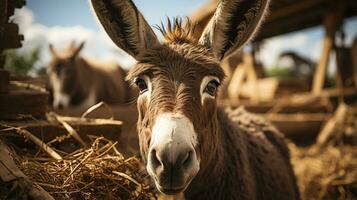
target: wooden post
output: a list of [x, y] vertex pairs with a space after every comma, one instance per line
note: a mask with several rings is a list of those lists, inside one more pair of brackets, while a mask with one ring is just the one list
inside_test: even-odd
[[351, 53], [353, 66], [354, 74], [354, 84], [356, 88], [357, 86], [357, 38], [355, 38], [351, 48]]
[[20, 8], [25, 4], [25, 0], [0, 0], [0, 95], [4, 95], [4, 94], [9, 92], [9, 86], [10, 76], [8, 71], [4, 70], [5, 58], [3, 54], [3, 50], [10, 48], [16, 48], [21, 47], [21, 42], [24, 38], [23, 35], [18, 34], [19, 29], [17, 24], [11, 23], [8, 22], [10, 15], [11, 17], [14, 13], [15, 8]]
[[323, 47], [320, 59], [316, 70], [314, 76], [312, 91], [313, 95], [318, 95], [323, 89], [328, 63], [330, 57], [330, 53], [333, 47], [334, 43], [335, 33], [338, 27], [338, 26], [342, 19], [343, 15], [343, 6], [341, 3], [339, 6], [338, 4], [336, 9], [332, 10], [328, 13], [327, 14], [324, 20], [325, 34], [325, 36], [323, 40]]
[[236, 100], [238, 99], [241, 93], [241, 89], [244, 83], [245, 80], [247, 84], [248, 83], [251, 84], [254, 91], [255, 92], [249, 93], [249, 97], [251, 101], [255, 103], [259, 102], [260, 98], [258, 80], [254, 65], [254, 59], [252, 54], [250, 53], [245, 53], [243, 56], [243, 63], [239, 64], [235, 70], [232, 76], [232, 78], [229, 84], [228, 89], [228, 94], [229, 98]]
[[7, 21], [7, 0], [0, 0], [0, 69], [2, 69], [4, 65], [5, 59], [3, 55], [2, 56], [2, 52], [4, 49], [4, 45], [2, 39], [3, 37], [4, 39], [5, 29], [5, 25]]
[[238, 65], [233, 74], [230, 82], [227, 89], [229, 99], [234, 100], [239, 100], [240, 93], [242, 84], [243, 84], [246, 72], [246, 68], [244, 63], [242, 63]]
[[343, 103], [341, 103], [337, 108], [333, 116], [329, 119], [320, 132], [317, 139], [317, 144], [319, 147], [326, 146], [330, 140], [334, 138], [338, 138], [342, 137], [344, 124], [346, 121], [347, 116], [351, 109], [350, 107]]
[[255, 70], [254, 63], [254, 59], [253, 55], [249, 53], [245, 55], [246, 63], [247, 63], [246, 66], [247, 78], [247, 82], [250, 82], [253, 86], [255, 92], [250, 96], [252, 102], [259, 102], [260, 97], [259, 95], [258, 78]]
[[232, 79], [234, 75], [234, 73], [237, 67], [242, 64], [243, 60], [243, 51], [239, 51], [231, 55], [227, 58], [224, 59], [220, 64], [226, 75], [226, 77], [222, 86], [221, 85], [220, 94], [220, 98], [223, 99], [229, 98], [228, 89], [228, 88], [231, 84]]
[[3, 93], [8, 93], [9, 89], [9, 86], [10, 76], [8, 71], [1, 69], [1, 66], [0, 68], [0, 94]]

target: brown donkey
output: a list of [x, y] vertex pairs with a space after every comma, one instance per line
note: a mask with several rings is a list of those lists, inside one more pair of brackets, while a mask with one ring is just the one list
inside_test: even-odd
[[47, 69], [48, 81], [48, 85], [49, 89], [52, 94], [53, 107], [57, 108], [75, 106], [81, 106], [87, 108], [101, 101], [111, 104], [125, 103], [128, 102], [132, 95], [132, 91], [129, 85], [125, 80], [126, 72], [117, 64], [113, 62], [105, 62], [90, 58], [81, 56], [80, 52], [85, 44], [83, 43], [76, 47], [73, 41], [69, 48], [61, 51], [56, 51], [52, 45], [49, 46], [52, 57]]
[[289, 159], [289, 152], [279, 132], [260, 119], [241, 110], [225, 111], [217, 108], [217, 91], [225, 75], [219, 65], [219, 61], [242, 47], [253, 35], [261, 20], [269, 4], [269, 0], [226, 0], [221, 2], [213, 18], [198, 41], [192, 35], [193, 25], [189, 23], [184, 24], [178, 19], [168, 23], [167, 28], [160, 28], [164, 35], [164, 42], [160, 43], [154, 33], [131, 0], [92, 0], [92, 6], [104, 28], [114, 42], [137, 60], [137, 64], [129, 73], [127, 78], [135, 83], [141, 92], [137, 100], [139, 116], [137, 125], [142, 156], [149, 174], [153, 179], [159, 192], [169, 195], [183, 195], [187, 199], [299, 199], [299, 194]]

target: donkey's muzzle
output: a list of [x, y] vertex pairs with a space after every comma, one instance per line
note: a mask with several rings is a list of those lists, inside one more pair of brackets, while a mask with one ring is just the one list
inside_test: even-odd
[[181, 192], [186, 189], [189, 183], [197, 172], [196, 168], [196, 164], [197, 160], [195, 151], [193, 148], [189, 148], [179, 149], [179, 153], [173, 151], [178, 151], [178, 149], [174, 148], [175, 145], [169, 144], [163, 148], [158, 148], [152, 147], [149, 153], [148, 168], [153, 172], [154, 178], [157, 186], [160, 191], [166, 194], [175, 194]]
[[150, 147], [148, 150], [147, 167], [149, 174], [155, 181], [156, 186], [162, 193], [169, 194], [175, 194], [186, 189], [189, 184], [198, 172], [199, 170], [199, 161], [197, 157], [195, 148], [197, 145], [197, 135], [194, 130], [192, 122], [188, 118], [183, 115], [177, 115], [170, 113], [158, 115], [153, 126]]

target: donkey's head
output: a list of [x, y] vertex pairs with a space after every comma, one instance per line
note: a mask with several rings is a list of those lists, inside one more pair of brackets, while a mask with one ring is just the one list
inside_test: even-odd
[[172, 24], [169, 20], [167, 28], [160, 28], [164, 35], [164, 42], [160, 43], [154, 33], [141, 14], [131, 0], [92, 0], [93, 7], [104, 28], [114, 42], [137, 60], [137, 64], [129, 73], [127, 78], [133, 82], [139, 88], [138, 107], [139, 114], [138, 125], [138, 131], [142, 156], [147, 165], [147, 169], [150, 175], [155, 181], [158, 190], [167, 194], [173, 194], [184, 191], [197, 174], [209, 163], [215, 162], [215, 154], [218, 144], [216, 105], [217, 90], [224, 77], [224, 73], [219, 64], [220, 60], [237, 50], [251, 38], [260, 22], [269, 0], [229, 0], [221, 2], [213, 18], [199, 39], [192, 38], [193, 26], [188, 22], [184, 24], [177, 18]]
[[84, 45], [84, 41], [77, 47], [73, 41], [70, 46], [66, 49], [62, 51], [56, 51], [51, 43], [49, 47], [52, 57], [47, 69], [47, 74], [49, 78], [50, 85], [53, 92], [53, 106], [56, 108], [61, 107], [65, 107], [69, 106], [70, 102], [70, 95], [76, 83], [77, 70], [75, 62], [76, 59], [82, 49]]

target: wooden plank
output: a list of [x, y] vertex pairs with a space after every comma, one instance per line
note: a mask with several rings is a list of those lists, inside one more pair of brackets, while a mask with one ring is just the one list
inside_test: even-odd
[[329, 0], [301, 0], [294, 3], [290, 5], [286, 6], [285, 6], [276, 10], [269, 15], [268, 20], [268, 21], [272, 21], [277, 19], [278, 18], [286, 17], [295, 13], [301, 12], [322, 3], [322, 2], [326, 2]]
[[6, 23], [5, 26], [4, 38], [6, 38], [7, 39], [3, 41], [3, 47], [4, 49], [13, 48], [18, 48], [22, 46], [21, 41], [25, 38], [23, 37], [25, 36], [17, 34], [19, 33], [19, 29], [17, 24], [10, 23]]
[[328, 13], [324, 21], [325, 31], [325, 36], [323, 42], [323, 47], [320, 59], [314, 75], [313, 83], [312, 92], [314, 95], [318, 95], [323, 89], [324, 84], [325, 80], [326, 72], [330, 56], [330, 53], [333, 47], [334, 43], [334, 41], [335, 33], [338, 27], [338, 24], [341, 23], [342, 18], [343, 14], [343, 9], [344, 9], [343, 5], [339, 5], [336, 9]]
[[329, 119], [327, 123], [326, 123], [321, 131], [318, 136], [317, 141], [318, 146], [322, 147], [323, 146], [327, 145], [329, 141], [330, 140], [334, 138], [338, 138], [341, 133], [342, 133], [344, 124], [349, 110], [350, 108], [345, 104], [341, 103], [338, 107], [333, 117]]
[[357, 38], [355, 38], [351, 48], [351, 53], [353, 66], [354, 74], [354, 84], [356, 88], [357, 86]]
[[237, 68], [235, 70], [233, 74], [230, 82], [227, 89], [228, 91], [228, 97], [231, 99], [239, 100], [239, 99], [241, 88], [243, 84], [246, 72], [246, 68], [245, 68], [244, 64], [239, 64]]
[[39, 91], [28, 88], [18, 87], [19, 86], [10, 85], [9, 93], [5, 94], [0, 94], [0, 119], [16, 119], [21, 118], [21, 115], [31, 115], [34, 117], [39, 118], [44, 117], [47, 110], [48, 98], [48, 93], [46, 92]]
[[[11, 127], [24, 129], [28, 131], [35, 136], [41, 139], [43, 142], [48, 143], [56, 138], [64, 135], [68, 135], [68, 132], [64, 126], [58, 122], [54, 121], [42, 120], [23, 120], [21, 121], [0, 121], [0, 133], [5, 134], [10, 134], [14, 137], [11, 137], [11, 141], [22, 146], [26, 145], [27, 147], [28, 143], [24, 144], [24, 139], [16, 133], [16, 129], [11, 129]], [[121, 135], [123, 122], [115, 120], [97, 119], [92, 119], [69, 117], [60, 117], [69, 124], [79, 135], [84, 141], [89, 141], [88, 135], [101, 136], [114, 141], [118, 141]], [[77, 140], [73, 139], [69, 139], [66, 144], [69, 142], [80, 145]], [[65, 150], [71, 151], [65, 145], [61, 150], [67, 151]]]
[[252, 54], [245, 54], [244, 57], [247, 69], [246, 68], [247, 77], [247, 81], [250, 85], [251, 83], [252, 90], [256, 92], [251, 93], [250, 98], [253, 102], [259, 102], [260, 98], [259, 93], [260, 95], [258, 83], [258, 78], [255, 70], [254, 63], [254, 58]]
[[303, 93], [294, 95], [295, 97], [304, 98], [312, 98], [321, 97], [332, 98], [340, 96], [357, 96], [357, 92], [356, 87], [347, 87], [349, 88], [344, 88], [341, 90], [337, 88], [328, 88], [323, 90], [317, 95], [311, 95], [311, 93]]
[[[329, 113], [330, 110], [328, 105], [318, 101], [310, 101], [306, 103], [299, 104], [289, 103], [282, 103], [278, 101], [271, 102], [267, 102], [253, 103], [251, 101], [243, 100], [238, 101], [220, 101], [219, 104], [220, 107], [225, 107], [229, 106], [233, 109], [237, 108], [241, 106], [244, 106], [246, 110], [255, 113], [266, 113], [270, 112], [274, 110], [274, 112], [283, 114], [304, 113]], [[276, 107], [280, 107], [277, 110]]]
[[242, 67], [243, 57], [244, 54], [243, 51], [238, 51], [223, 60], [220, 64], [226, 75], [226, 77], [223, 83], [220, 88], [219, 98], [222, 99], [228, 98], [229, 96], [228, 88], [232, 85], [231, 83], [234, 76], [236, 76], [234, 74], [238, 67]]
[[[0, 140], [0, 177], [2, 181], [6, 183], [13, 184], [13, 190], [17, 189], [19, 193], [14, 197], [22, 199], [45, 200], [54, 200], [54, 198], [47, 193], [44, 189], [37, 185], [35, 186], [21, 170], [17, 166], [12, 156], [14, 155], [10, 151], [8, 146], [4, 142]], [[14, 192], [16, 191], [11, 191]]]
[[[95, 110], [85, 117], [92, 118], [108, 118], [113, 117], [113, 119], [118, 120], [123, 122], [121, 135], [120, 136], [120, 140], [118, 144], [118, 148], [120, 152], [121, 152], [125, 155], [136, 155], [140, 154], [139, 149], [140, 149], [139, 144], [136, 126], [138, 115], [137, 107], [135, 103], [127, 105], [109, 105], [109, 109], [105, 107], [101, 107]], [[62, 109], [58, 110], [54, 110], [54, 112], [62, 115], [71, 116], [75, 116], [80, 117], [85, 112], [87, 108], [77, 107], [70, 108]]]
[[296, 141], [304, 142], [305, 139], [315, 139], [318, 134], [321, 128], [325, 121], [329, 119], [331, 115], [330, 114], [320, 113], [312, 114], [304, 113], [304, 114], [301, 113], [297, 114], [282, 114], [264, 115], [264, 117], [274, 124], [278, 129], [288, 137]]
[[8, 93], [9, 89], [9, 86], [10, 76], [9, 72], [0, 68], [0, 94]]
[[[7, 5], [8, 1], [6, 0], [0, 0], [0, 57], [4, 49], [3, 43], [4, 39], [5, 27], [5, 23], [7, 23]], [[0, 68], [3, 68], [3, 61], [1, 61], [2, 59], [0, 58]]]
[[9, 1], [8, 2], [8, 7], [7, 5], [8, 11], [7, 16], [9, 17], [13, 15], [14, 13], [15, 8], [19, 8], [23, 7], [26, 3], [26, 1], [24, 0], [11, 0]]

